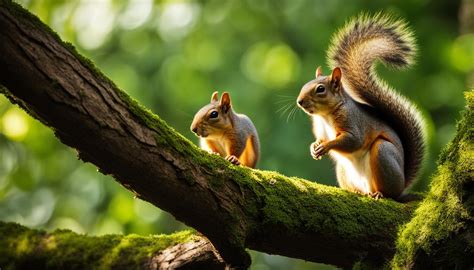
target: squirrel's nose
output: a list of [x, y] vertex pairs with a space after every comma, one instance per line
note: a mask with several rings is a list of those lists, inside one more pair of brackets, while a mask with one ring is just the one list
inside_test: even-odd
[[297, 99], [297, 103], [301, 106], [303, 105], [303, 99], [299, 99], [298, 101]]
[[199, 128], [195, 127], [191, 130], [195, 133], [197, 133], [198, 129]]

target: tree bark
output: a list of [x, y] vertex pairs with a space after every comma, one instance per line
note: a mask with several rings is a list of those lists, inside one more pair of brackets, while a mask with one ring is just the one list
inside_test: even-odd
[[143, 269], [147, 270], [166, 269], [225, 269], [225, 263], [216, 253], [211, 243], [204, 237], [196, 235], [189, 231], [185, 231], [168, 235], [149, 236], [145, 237], [136, 235], [116, 235], [90, 236], [80, 235], [67, 230], [57, 230], [51, 233], [39, 230], [29, 229], [17, 224], [0, 222], [0, 231], [2, 236], [0, 240], [0, 268], [5, 269], [33, 269], [37, 270], [46, 269]]
[[0, 0], [0, 84], [4, 86], [2, 91], [12, 102], [17, 104], [43, 123], [53, 129], [56, 135], [63, 143], [76, 149], [80, 158], [97, 166], [102, 173], [111, 175], [125, 187], [133, 191], [137, 196], [174, 215], [177, 219], [198, 230], [211, 240], [225, 261], [235, 266], [247, 267], [251, 262], [245, 248], [344, 267], [348, 267], [361, 260], [381, 264], [390, 259], [396, 250], [394, 244], [399, 226], [408, 222], [416, 204], [401, 204], [384, 199], [378, 201], [333, 187], [321, 185], [297, 178], [291, 178], [275, 173], [234, 166], [221, 158], [202, 151], [176, 132], [157, 116], [143, 108], [119, 89], [87, 60], [78, 54], [72, 46], [61, 41], [59, 37], [26, 10], [7, 0]]
[[159, 269], [205, 269], [209, 270], [228, 269], [220, 256], [218, 255], [213, 246], [208, 239], [201, 237], [200, 239], [186, 242], [172, 246], [162, 251], [151, 259], [149, 263], [150, 269], [154, 270]]

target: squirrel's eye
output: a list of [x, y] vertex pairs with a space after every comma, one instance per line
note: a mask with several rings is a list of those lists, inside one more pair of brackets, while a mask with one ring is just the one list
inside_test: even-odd
[[211, 111], [210, 118], [217, 118], [218, 116], [218, 112], [217, 111], [213, 111], [212, 113]]
[[320, 86], [317, 86], [316, 91], [316, 93], [324, 93], [325, 89], [326, 88], [322, 85], [318, 85]]

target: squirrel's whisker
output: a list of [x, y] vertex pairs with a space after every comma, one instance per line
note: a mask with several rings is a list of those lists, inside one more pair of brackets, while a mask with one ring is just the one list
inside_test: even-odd
[[286, 105], [285, 109], [281, 112], [281, 116], [284, 116], [291, 111], [292, 107], [292, 106], [293, 105], [290, 104]]
[[286, 110], [290, 109], [292, 104], [290, 103], [284, 105], [275, 112], [280, 113], [283, 115], [288, 111]]
[[287, 117], [287, 124], [289, 121], [290, 120], [294, 119], [294, 115], [295, 117], [297, 110], [298, 112], [298, 107], [295, 105], [294, 104], [288, 116]]
[[289, 99], [284, 99], [276, 101], [275, 100], [275, 104], [287, 103], [294, 102], [294, 98], [287, 98]]

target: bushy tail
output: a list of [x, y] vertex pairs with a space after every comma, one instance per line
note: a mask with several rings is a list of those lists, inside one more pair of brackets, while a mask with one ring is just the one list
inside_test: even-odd
[[395, 129], [403, 144], [405, 159], [405, 177], [407, 186], [415, 179], [421, 167], [425, 151], [424, 127], [421, 115], [414, 105], [378, 78], [375, 72], [375, 61], [379, 60], [390, 67], [401, 68], [409, 66], [412, 62], [416, 52], [413, 35], [404, 21], [394, 19], [385, 15], [379, 14], [374, 16], [362, 15], [350, 21], [333, 37], [328, 54], [328, 61], [331, 68], [340, 67], [342, 71], [342, 79], [346, 90], [352, 97], [360, 102], [366, 103], [374, 107], [388, 123]]

